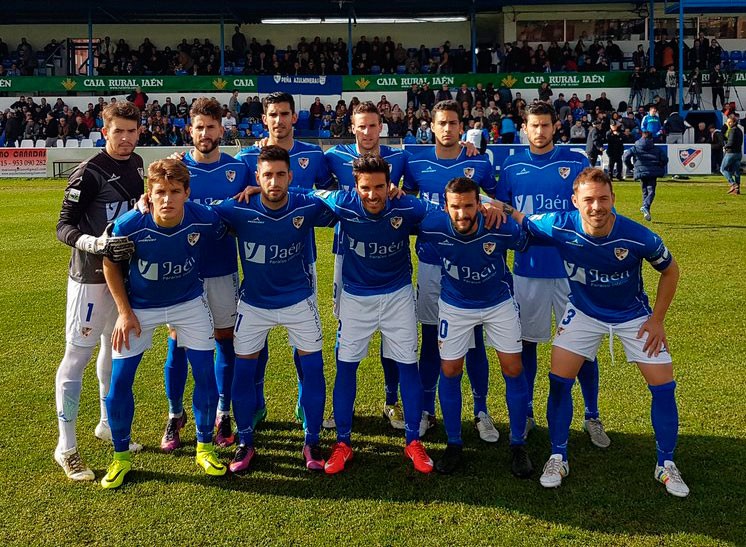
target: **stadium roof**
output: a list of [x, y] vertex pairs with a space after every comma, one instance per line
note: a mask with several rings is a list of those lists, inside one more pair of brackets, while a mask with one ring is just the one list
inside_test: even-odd
[[[160, 0], [152, 2], [127, 2], [107, 0], [36, 0], [32, 2], [16, 0], [6, 0], [3, 4], [2, 25], [42, 23], [60, 24], [71, 23], [86, 23], [90, 14], [93, 24], [202, 23], [219, 22], [222, 14], [227, 24], [242, 23], [259, 23], [263, 18], [292, 17], [347, 17], [352, 11], [356, 17], [404, 17], [436, 15], [466, 15], [473, 9], [478, 13], [499, 12], [504, 6], [527, 5], [567, 4], [559, 0], [399, 0], [391, 2], [380, 2], [373, 0], [268, 0], [261, 2], [246, 0], [220, 0], [209, 2], [202, 0]], [[632, 10], [643, 1], [599, 0], [583, 0], [583, 3], [614, 3], [627, 4]]]
[[746, 1], [738, 0], [683, 0], [683, 2], [675, 2], [666, 5], [666, 13], [670, 14], [679, 12], [680, 6], [683, 3], [684, 13], [741, 13], [746, 12]]

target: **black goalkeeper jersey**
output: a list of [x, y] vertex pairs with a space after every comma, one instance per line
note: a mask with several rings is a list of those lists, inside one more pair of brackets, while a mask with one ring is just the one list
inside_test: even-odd
[[98, 236], [102, 234], [107, 224], [133, 208], [138, 198], [143, 192], [143, 159], [134, 153], [126, 160], [116, 160], [103, 150], [95, 156], [79, 165], [70, 176], [64, 195], [60, 216], [57, 226], [57, 239], [73, 247], [69, 268], [69, 278], [81, 283], [92, 284], [105, 283], [102, 257], [81, 251], [74, 247], [77, 240], [84, 234]]

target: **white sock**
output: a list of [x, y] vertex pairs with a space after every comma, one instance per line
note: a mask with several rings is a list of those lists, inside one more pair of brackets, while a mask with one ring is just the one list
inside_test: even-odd
[[181, 412], [177, 413], [169, 413], [169, 419], [178, 418], [182, 416], [183, 414], [183, 409]]
[[93, 348], [78, 347], [68, 343], [62, 360], [58, 368], [56, 376], [55, 392], [59, 431], [58, 448], [64, 452], [77, 446], [75, 429], [77, 416], [79, 408], [82, 379], [85, 368], [92, 355]]
[[96, 370], [99, 383], [100, 407], [100, 422], [104, 423], [108, 425], [108, 419], [106, 405], [106, 399], [110, 387], [112, 371], [112, 352], [111, 339], [110, 335], [104, 334], [100, 338], [100, 347], [96, 363]]

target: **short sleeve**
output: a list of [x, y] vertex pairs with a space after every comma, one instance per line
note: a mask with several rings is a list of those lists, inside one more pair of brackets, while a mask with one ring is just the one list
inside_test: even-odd
[[673, 259], [672, 255], [660, 237], [656, 234], [650, 231], [649, 230], [646, 239], [645, 237], [644, 258], [658, 271], [662, 271], [668, 268]]

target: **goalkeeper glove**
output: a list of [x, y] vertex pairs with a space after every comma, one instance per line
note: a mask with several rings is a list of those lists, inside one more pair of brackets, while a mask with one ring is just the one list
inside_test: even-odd
[[129, 260], [134, 252], [135, 248], [134, 243], [125, 236], [111, 236], [113, 224], [109, 223], [101, 236], [97, 237], [90, 235], [83, 235], [75, 242], [75, 247], [82, 251], [97, 255], [103, 255], [115, 262], [120, 262]]

